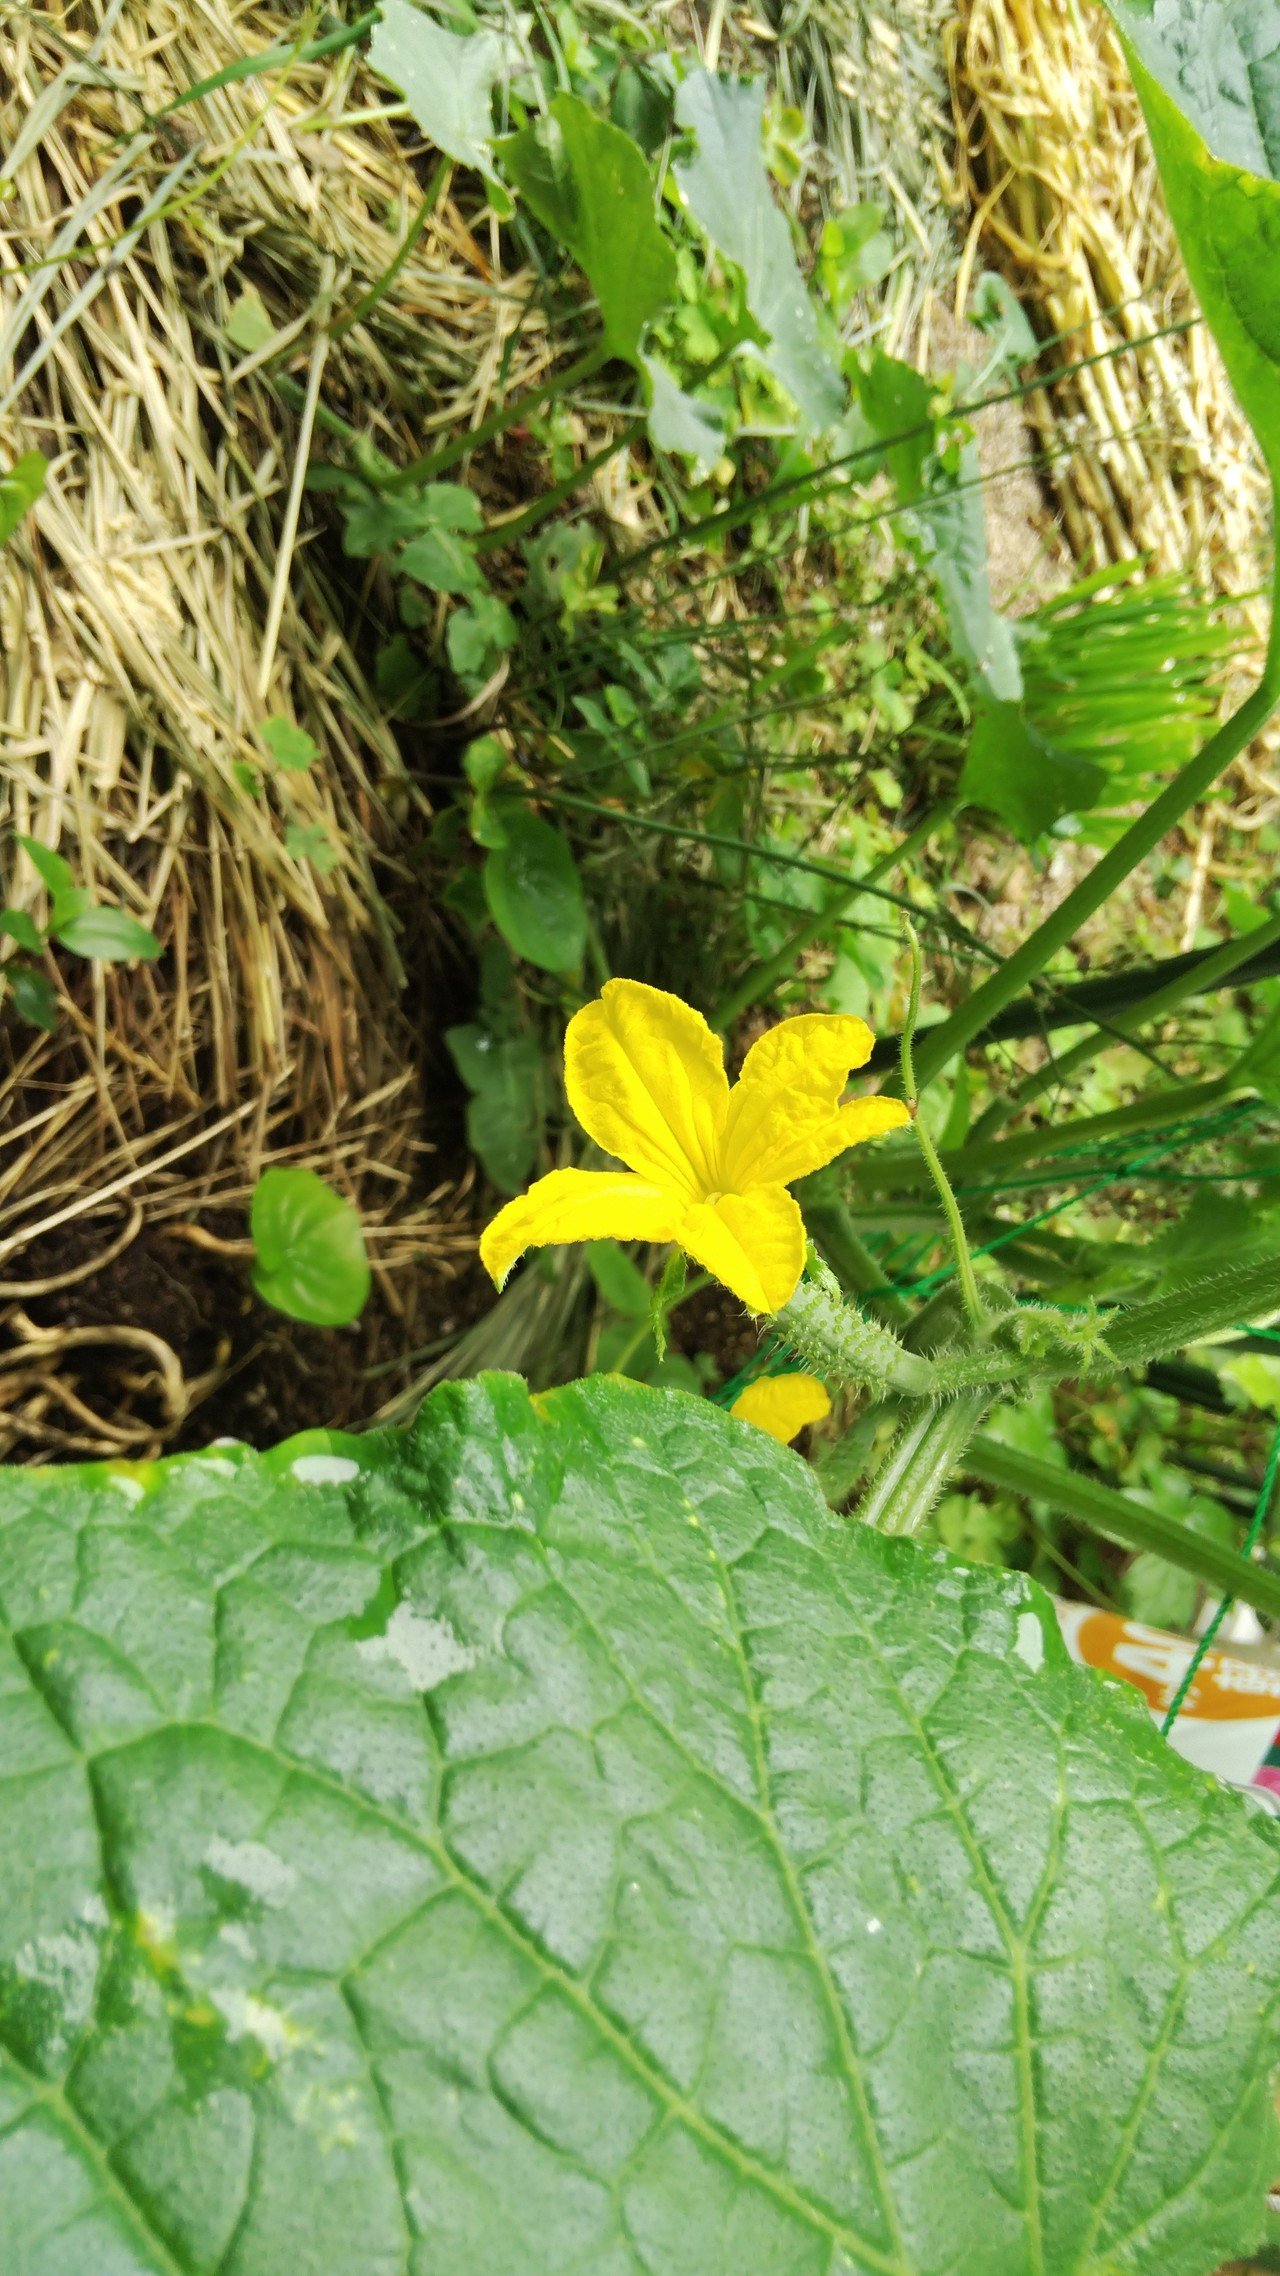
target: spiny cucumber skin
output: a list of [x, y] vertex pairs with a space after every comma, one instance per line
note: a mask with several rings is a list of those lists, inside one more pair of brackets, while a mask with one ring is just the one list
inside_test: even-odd
[[803, 1282], [773, 1322], [778, 1332], [815, 1373], [855, 1384], [879, 1399], [891, 1390], [937, 1401], [953, 1400], [967, 1392], [985, 1390], [994, 1395], [1041, 1379], [1055, 1382], [1067, 1375], [1085, 1375], [1107, 1356], [1095, 1337], [1063, 1338], [1060, 1348], [1042, 1353], [1006, 1349], [993, 1342], [974, 1350], [943, 1353], [931, 1359], [906, 1350], [889, 1330], [864, 1315], [844, 1298], [832, 1275], [822, 1267]]
[[919, 1375], [922, 1384], [929, 1371], [926, 1363], [905, 1351], [890, 1332], [846, 1303], [826, 1274], [804, 1281], [774, 1321], [779, 1334], [818, 1373], [856, 1384], [880, 1398], [893, 1386], [904, 1388], [903, 1377]]

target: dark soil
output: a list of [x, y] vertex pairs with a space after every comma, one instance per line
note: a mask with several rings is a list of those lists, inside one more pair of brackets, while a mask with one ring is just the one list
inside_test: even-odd
[[758, 1327], [736, 1298], [719, 1285], [712, 1284], [697, 1292], [675, 1310], [670, 1321], [671, 1347], [691, 1359], [704, 1352], [714, 1360], [721, 1383], [727, 1383], [758, 1353], [760, 1340]]
[[[318, 1329], [289, 1320], [259, 1301], [249, 1282], [249, 1259], [204, 1250], [162, 1225], [144, 1228], [129, 1248], [100, 1271], [64, 1289], [28, 1299], [22, 1311], [37, 1328], [102, 1328], [105, 1338], [57, 1356], [56, 1373], [93, 1412], [146, 1425], [173, 1452], [199, 1447], [223, 1436], [266, 1447], [299, 1430], [318, 1426], [351, 1427], [366, 1419], [398, 1385], [396, 1367], [411, 1343], [449, 1334], [478, 1315], [491, 1296], [477, 1268], [454, 1275], [428, 1258], [414, 1268], [411, 1327], [380, 1298], [376, 1287], [364, 1317], [347, 1330]], [[21, 1276], [34, 1282], [69, 1271], [104, 1245], [101, 1220], [75, 1223], [46, 1236], [21, 1254]], [[124, 1322], [158, 1337], [174, 1351], [191, 1395], [191, 1404], [176, 1431], [151, 1357], [109, 1337]], [[233, 1213], [207, 1214], [204, 1228], [230, 1240], [244, 1233]], [[41, 1457], [40, 1440], [26, 1447], [20, 1434], [11, 1458]]]

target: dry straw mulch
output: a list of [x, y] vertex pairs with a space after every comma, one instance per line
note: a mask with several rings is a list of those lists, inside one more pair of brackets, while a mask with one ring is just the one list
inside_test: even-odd
[[[1045, 445], [1047, 469], [1075, 554], [1086, 567], [1149, 553], [1156, 568], [1201, 567], [1224, 592], [1253, 593], [1262, 581], [1268, 551], [1269, 491], [1262, 461], [1198, 310], [1161, 192], [1143, 116], [1118, 39], [1102, 8], [1072, 0], [965, 0], [953, 29], [952, 51], [961, 192], [972, 219], [956, 289], [961, 310], [978, 252], [1006, 271], [1035, 313], [1052, 363], [1072, 368], [1028, 400]], [[1107, 352], [1134, 343], [1132, 355]]]
[[[379, 572], [335, 557], [300, 483], [336, 415], [402, 466], [539, 383], [573, 344], [549, 332], [532, 276], [504, 271], [498, 232], [444, 188], [424, 216], [437, 162], [353, 45], [308, 62], [296, 52], [312, 23], [291, 8], [213, 0], [78, 0], [64, 13], [10, 8], [0, 29], [0, 466], [33, 446], [51, 461], [48, 490], [0, 560], [0, 895], [40, 916], [44, 896], [16, 834], [59, 849], [83, 883], [152, 926], [167, 952], [155, 969], [50, 963], [64, 996], [58, 1035], [48, 1040], [5, 1019], [0, 1061], [0, 1455], [145, 1454], [229, 1422], [263, 1436], [315, 1413], [266, 1387], [259, 1413], [233, 1394], [259, 1372], [329, 1362], [244, 1302], [244, 1211], [266, 1160], [308, 1161], [359, 1202], [377, 1270], [383, 1335], [348, 1343], [330, 1409], [355, 1415], [396, 1390], [395, 1358], [451, 1325], [451, 1280], [472, 1250], [465, 1176], [451, 1185], [426, 1145], [434, 1103], [421, 1071], [456, 1000], [435, 1006], [439, 927], [414, 890], [414, 850], [430, 823], [424, 738], [392, 730], [347, 628], [392, 615]], [[930, 140], [947, 132], [932, 0], [888, 0], [880, 17], [832, 0], [820, 26], [785, 5], [772, 22], [656, 6], [651, 25], [737, 70], [770, 68], [807, 111], [825, 203], [885, 193], [905, 248], [876, 321], [904, 342], [951, 252]], [[600, 510], [632, 531], [651, 518], [647, 476], [622, 453], [593, 484]], [[322, 756], [308, 775], [266, 768], [258, 730], [275, 713], [306, 729]], [[474, 467], [492, 512], [520, 504], [518, 464], [500, 455]], [[284, 51], [269, 74], [237, 76], [237, 66], [271, 48]], [[262, 308], [271, 334], [258, 346], [236, 318]], [[905, 112], [931, 123], [918, 153], [903, 140]], [[597, 441], [591, 412], [574, 427], [584, 453]], [[304, 831], [329, 867], [290, 848]]]
[[[1262, 460], [1197, 307], [1164, 202], [1143, 116], [1115, 31], [1093, 0], [962, 0], [950, 37], [959, 198], [969, 217], [968, 240], [955, 285], [961, 311], [977, 261], [1002, 269], [1034, 315], [1056, 378], [1027, 397], [1026, 412], [1039, 438], [1044, 474], [1076, 559], [1085, 570], [1146, 555], [1153, 570], [1191, 568], [1211, 591], [1236, 598], [1262, 649], [1270, 572], [1270, 489]], [[1216, 800], [1186, 827], [1197, 848], [1184, 925], [1184, 946], [1195, 939], [1222, 823], [1248, 833], [1276, 820], [1280, 785], [1273, 777], [1274, 731], [1232, 770], [1230, 801]]]
[[[7, 1020], [0, 1070], [0, 1453], [149, 1452], [173, 1437], [229, 1371], [262, 1364], [249, 1329], [211, 1339], [198, 1366], [165, 1339], [78, 1314], [73, 1290], [139, 1242], [163, 1277], [167, 1230], [220, 1203], [236, 1236], [254, 1178], [267, 1159], [310, 1162], [360, 1203], [383, 1307], [408, 1345], [421, 1262], [446, 1276], [469, 1245], [457, 1194], [433, 1190], [420, 1065], [437, 931], [406, 862], [431, 815], [346, 634], [374, 582], [315, 543], [301, 481], [310, 442], [337, 404], [402, 461], [483, 417], [498, 370], [517, 389], [543, 375], [552, 349], [518, 277], [500, 277], [446, 190], [386, 294], [360, 322], [343, 323], [384, 275], [421, 205], [429, 164], [352, 50], [231, 82], [175, 109], [177, 97], [240, 58], [300, 37], [292, 11], [223, 0], [82, 0], [64, 13], [9, 8], [0, 27], [0, 464], [33, 447], [50, 459], [48, 490], [0, 560], [0, 896], [41, 915], [41, 887], [14, 834], [58, 848], [82, 882], [154, 928], [167, 952], [161, 967], [50, 966], [64, 992], [58, 1035], [46, 1039]], [[256, 731], [274, 713], [305, 727], [322, 755], [310, 773], [272, 773]], [[248, 354], [233, 344], [232, 310], [246, 291], [259, 295], [276, 335]], [[288, 850], [289, 831], [309, 831], [320, 860]], [[281, 376], [300, 410], [281, 410]]]

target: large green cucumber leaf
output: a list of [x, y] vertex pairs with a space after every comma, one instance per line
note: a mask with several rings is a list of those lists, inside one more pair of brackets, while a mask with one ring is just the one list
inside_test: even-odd
[[1273, 2167], [1268, 2073], [1276, 2047], [1278, 1846], [1270, 1826], [1163, 1747], [1140, 1702], [1068, 1663], [1045, 1602], [1024, 1581], [834, 1521], [797, 1459], [704, 1403], [603, 1378], [539, 1398], [499, 1376], [435, 1392], [412, 1431], [351, 1439], [315, 1433], [262, 1457], [233, 1448], [152, 1466], [6, 1472], [0, 1495], [0, 2261], [5, 2276], [939, 2276], [1199, 2276], [1257, 2235]]
[[1104, 0], [1122, 36], [1152, 138], [1166, 197], [1191, 278], [1234, 387], [1276, 481], [1280, 481], [1280, 7], [1275, 0]]

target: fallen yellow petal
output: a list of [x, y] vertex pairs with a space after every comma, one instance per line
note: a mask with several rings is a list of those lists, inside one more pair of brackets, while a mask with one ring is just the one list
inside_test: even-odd
[[730, 1104], [721, 1044], [700, 1014], [677, 997], [641, 983], [623, 979], [607, 982], [600, 997], [574, 1015], [565, 1038], [565, 1075], [569, 1105], [582, 1127], [601, 1147], [648, 1181], [692, 1198], [725, 1183], [716, 1174], [717, 1151]]
[[485, 1230], [480, 1241], [481, 1262], [500, 1289], [520, 1254], [530, 1247], [606, 1238], [663, 1242], [675, 1239], [678, 1208], [671, 1195], [627, 1173], [560, 1169], [538, 1180], [528, 1192], [506, 1204]]
[[803, 1428], [826, 1417], [831, 1412], [831, 1402], [825, 1387], [817, 1378], [802, 1372], [761, 1376], [745, 1387], [729, 1410], [732, 1415], [757, 1426], [782, 1443], [790, 1444]]

